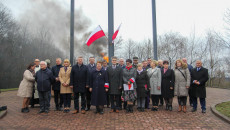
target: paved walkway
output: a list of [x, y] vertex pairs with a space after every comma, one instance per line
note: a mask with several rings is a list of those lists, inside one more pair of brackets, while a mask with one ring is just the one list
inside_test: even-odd
[[[53, 100], [51, 110], [49, 114], [37, 114], [39, 108], [30, 109], [30, 112], [26, 114], [20, 112], [22, 102], [22, 98], [16, 96], [17, 91], [3, 92], [0, 95], [0, 105], [8, 105], [8, 112], [6, 116], [2, 119], [0, 119], [0, 129], [37, 129], [79, 129], [108, 129], [112, 130], [119, 129], [203, 129], [216, 129], [220, 130], [221, 129], [226, 130], [230, 129], [230, 124], [228, 124], [216, 117], [210, 110], [210, 105], [223, 101], [230, 100], [230, 90], [213, 88], [207, 88], [207, 113], [202, 115], [200, 107], [196, 113], [191, 112], [183, 113], [177, 113], [177, 98], [174, 99], [173, 107], [174, 107], [172, 112], [166, 111], [161, 109], [157, 112], [153, 112], [147, 109], [145, 112], [139, 112], [135, 109], [134, 113], [126, 114], [123, 109], [119, 114], [115, 113], [109, 113], [110, 109], [106, 108], [104, 115], [94, 114], [95, 107], [84, 115], [82, 114], [78, 114], [74, 115], [70, 113], [65, 113], [53, 111], [54, 107]], [[192, 107], [188, 107], [189, 112], [191, 108]], [[72, 103], [72, 110], [73, 108], [73, 101]]]

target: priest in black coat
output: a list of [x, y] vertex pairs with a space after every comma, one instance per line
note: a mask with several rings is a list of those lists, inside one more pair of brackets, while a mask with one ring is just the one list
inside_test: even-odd
[[191, 72], [191, 80], [192, 84], [190, 90], [191, 88], [191, 93], [193, 104], [193, 108], [192, 112], [195, 112], [197, 109], [197, 98], [201, 99], [200, 100], [201, 107], [202, 111], [202, 113], [205, 113], [206, 111], [206, 100], [205, 102], [206, 94], [206, 87], [205, 85], [209, 78], [208, 71], [209, 70], [203, 67], [202, 66], [202, 62], [199, 60], [197, 60], [196, 63], [196, 68], [194, 68]]

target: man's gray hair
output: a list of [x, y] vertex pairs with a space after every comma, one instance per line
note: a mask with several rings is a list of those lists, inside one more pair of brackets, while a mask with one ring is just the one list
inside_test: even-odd
[[119, 60], [123, 60], [124, 62], [124, 58], [120, 58]]
[[62, 61], [62, 59], [60, 58], [56, 58], [56, 60], [58, 60]]
[[47, 62], [43, 61], [41, 61], [40, 64], [45, 64], [47, 67]]

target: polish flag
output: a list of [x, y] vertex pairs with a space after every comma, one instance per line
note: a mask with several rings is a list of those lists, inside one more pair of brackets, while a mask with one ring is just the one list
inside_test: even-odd
[[105, 34], [101, 27], [100, 26], [99, 24], [98, 26], [90, 35], [86, 42], [87, 46], [90, 46], [93, 42], [102, 37], [106, 35]]
[[121, 25], [121, 23], [118, 28], [115, 32], [112, 37], [112, 41], [114, 41], [114, 39], [116, 39], [118, 33]]

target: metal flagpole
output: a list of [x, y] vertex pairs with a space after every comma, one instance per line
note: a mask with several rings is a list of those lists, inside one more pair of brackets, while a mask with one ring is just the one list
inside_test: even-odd
[[71, 65], [74, 65], [74, 0], [71, 0], [71, 12], [70, 27], [70, 59]]
[[113, 4], [113, 0], [108, 0], [108, 43], [109, 59], [109, 65], [113, 64], [111, 62], [111, 57], [114, 56], [114, 44], [112, 42], [112, 38], [114, 31], [114, 19]]
[[152, 16], [153, 30], [153, 47], [154, 59], [157, 60], [158, 60], [157, 51], [157, 33], [156, 18], [156, 9], [155, 0], [152, 0]]

